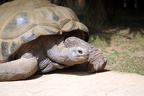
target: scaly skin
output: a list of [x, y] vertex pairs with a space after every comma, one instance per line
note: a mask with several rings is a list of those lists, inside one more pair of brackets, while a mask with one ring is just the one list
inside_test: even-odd
[[[103, 70], [106, 64], [106, 59], [104, 55], [96, 48], [92, 45], [76, 37], [69, 37], [66, 39], [60, 36], [44, 36], [42, 37], [37, 39], [33, 41], [23, 45], [15, 54], [13, 54], [11, 58], [12, 60], [8, 62], [0, 64], [0, 81], [6, 81], [15, 80], [26, 79], [30, 77], [37, 72], [44, 73], [45, 73], [58, 69], [62, 69], [76, 64], [80, 64], [87, 63], [88, 65], [89, 72], [94, 72]], [[55, 58], [50, 58], [48, 57], [52, 55], [51, 52], [55, 55], [51, 56]], [[52, 39], [52, 38], [56, 41], [51, 43], [50, 43]], [[51, 50], [50, 54], [47, 54], [48, 50]], [[83, 60], [81, 62], [81, 56]], [[60, 45], [62, 44], [63, 46]], [[63, 56], [62, 58], [60, 57]], [[79, 49], [80, 47], [80, 51]], [[79, 58], [80, 56], [80, 60]]]
[[97, 48], [90, 44], [76, 37], [70, 37], [66, 39], [64, 43], [66, 47], [76, 47], [80, 46], [88, 49], [90, 53], [89, 56], [87, 64], [88, 62], [88, 69], [89, 73], [101, 71], [105, 68], [107, 62], [106, 58]]
[[37, 62], [37, 58], [33, 57], [31, 54], [27, 53], [23, 55], [20, 59], [9, 62], [4, 63], [0, 64], [0, 81], [9, 81], [14, 80], [25, 79], [30, 77], [37, 71], [38, 67]]
[[[66, 46], [61, 46], [62, 43], [63, 44], [64, 38], [63, 36], [58, 36], [54, 35], [56, 36], [44, 36], [37, 38], [37, 39], [22, 45], [16, 52], [9, 57], [9, 61], [5, 62], [6, 63], [1, 62], [0, 67], [0, 81], [6, 81], [17, 80], [26, 79], [30, 77], [37, 72], [40, 73], [47, 73], [54, 70], [58, 69], [62, 69], [76, 64], [82, 64], [82, 63], [87, 61], [89, 53], [87, 53], [87, 48], [85, 51], [85, 48], [77, 47], [72, 47], [66, 48]], [[47, 54], [48, 50], [54, 50], [49, 53], [51, 54]], [[55, 58], [50, 58], [48, 57], [51, 56]], [[80, 48], [80, 50], [78, 49]], [[79, 58], [80, 56], [80, 60]], [[54, 47], [55, 46], [57, 47]]]

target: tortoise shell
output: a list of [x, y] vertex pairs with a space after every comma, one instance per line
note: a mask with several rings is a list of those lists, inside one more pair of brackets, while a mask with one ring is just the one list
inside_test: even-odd
[[9, 2], [4, 4], [0, 6], [0, 60], [2, 61], [7, 60], [8, 57], [12, 54], [24, 43], [28, 42], [37, 38], [42, 35], [49, 35], [62, 34], [65, 32], [69, 32], [74, 30], [78, 30], [78, 29], [86, 33], [88, 33], [88, 29], [87, 28], [84, 24], [80, 23], [77, 17], [74, 12], [70, 9], [65, 7], [55, 5], [50, 3], [50, 1], [46, 0], [14, 0], [16, 1]]

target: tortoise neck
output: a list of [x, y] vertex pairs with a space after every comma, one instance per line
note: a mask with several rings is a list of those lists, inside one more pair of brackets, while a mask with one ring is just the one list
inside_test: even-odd
[[24, 44], [13, 54], [10, 56], [9, 61], [14, 60], [21, 58], [22, 55], [26, 53], [29, 53], [34, 54], [32, 55], [36, 57], [40, 60], [47, 58], [47, 50], [49, 49], [54, 45], [60, 43], [61, 39], [62, 41], [62, 36], [54, 35], [55, 36], [51, 36], [47, 35], [49, 36], [41, 36], [34, 40]]

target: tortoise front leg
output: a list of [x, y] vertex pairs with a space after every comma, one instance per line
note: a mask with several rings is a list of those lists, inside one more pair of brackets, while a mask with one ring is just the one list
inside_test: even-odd
[[33, 75], [37, 70], [38, 68], [37, 62], [37, 58], [33, 57], [30, 53], [27, 53], [23, 55], [20, 59], [13, 61], [0, 64], [0, 81], [8, 81], [15, 80], [26, 79]]
[[56, 63], [52, 61], [48, 58], [45, 59], [39, 63], [39, 73], [47, 73], [54, 70], [59, 69], [63, 69], [65, 66], [61, 64]]
[[107, 61], [105, 56], [94, 46], [76, 37], [70, 37], [66, 39], [64, 43], [66, 47], [80, 47], [78, 46], [86, 48], [88, 50], [89, 50], [90, 53], [89, 56], [87, 63], [88, 63], [88, 70], [90, 73], [95, 72], [97, 72], [103, 70], [105, 68], [106, 64]]

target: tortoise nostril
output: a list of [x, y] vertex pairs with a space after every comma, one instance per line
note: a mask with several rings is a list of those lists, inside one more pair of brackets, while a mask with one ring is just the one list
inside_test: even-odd
[[78, 50], [78, 53], [82, 54], [84, 52], [82, 50]]

